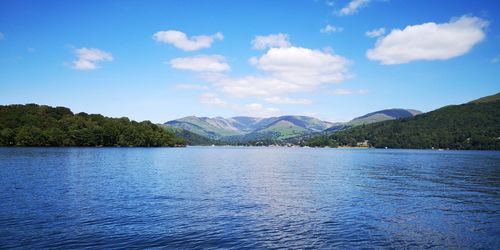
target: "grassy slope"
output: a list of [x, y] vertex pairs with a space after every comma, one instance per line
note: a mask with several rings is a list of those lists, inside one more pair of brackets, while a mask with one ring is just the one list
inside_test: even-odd
[[300, 135], [307, 133], [311, 132], [310, 131], [304, 128], [298, 126], [288, 121], [283, 121], [283, 120], [277, 122], [266, 128], [258, 131], [260, 133], [274, 133], [277, 135], [277, 139], [284, 139]]
[[172, 126], [179, 127], [190, 131], [208, 138], [215, 139], [226, 136], [238, 135], [243, 134], [239, 131], [232, 130], [222, 129], [212, 125], [196, 117], [186, 117], [176, 121], [176, 125], [172, 124]]
[[500, 93], [498, 93], [496, 94], [480, 98], [473, 101], [470, 102], [472, 103], [483, 103], [499, 101], [500, 99]]
[[204, 146], [209, 145], [218, 144], [221, 142], [200, 135], [190, 131], [180, 128], [162, 124], [161, 126], [167, 131], [169, 131], [173, 133], [177, 136], [183, 139], [187, 145], [202, 145]]

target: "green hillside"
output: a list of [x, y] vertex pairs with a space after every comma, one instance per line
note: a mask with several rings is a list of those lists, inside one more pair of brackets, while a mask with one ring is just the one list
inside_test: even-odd
[[281, 140], [322, 131], [332, 126], [334, 124], [311, 117], [303, 116], [285, 116], [264, 118], [246, 117], [233, 117], [229, 118], [215, 117], [214, 118], [190, 116], [164, 123], [169, 126], [182, 129], [210, 139], [228, 143], [242, 143], [259, 140]]
[[167, 125], [159, 125], [161, 126], [166, 130], [173, 133], [178, 137], [182, 138], [185, 142], [186, 145], [197, 145], [202, 146], [213, 145], [217, 145], [221, 144], [220, 141], [211, 139], [192, 132], [181, 128], [174, 127]]
[[176, 120], [170, 121], [164, 124], [174, 127], [180, 128], [211, 139], [219, 139], [225, 136], [241, 135], [243, 133], [235, 129], [231, 129], [226, 127], [217, 126], [212, 123], [208, 122], [209, 118], [205, 118], [205, 119], [193, 116], [188, 116], [190, 117], [186, 117]]
[[491, 149], [500, 150], [500, 101], [497, 95], [484, 98], [465, 104], [447, 106], [434, 111], [406, 119], [386, 121], [352, 128], [326, 136], [315, 137], [306, 141], [303, 145], [314, 146], [356, 146], [366, 142], [370, 146], [380, 148], [439, 148], [462, 149]]
[[248, 143], [255, 144], [261, 142], [267, 142], [263, 144], [275, 144], [281, 141], [291, 138], [297, 137], [303, 135], [312, 133], [312, 131], [296, 125], [291, 122], [284, 120], [279, 120], [266, 127], [244, 135], [228, 137], [224, 138], [224, 142], [231, 144], [243, 144]]
[[291, 122], [285, 120], [281, 120], [267, 127], [256, 132], [257, 133], [263, 133], [274, 134], [276, 138], [273, 139], [284, 139], [308, 133], [311, 131], [309, 130], [304, 128], [296, 125]]
[[408, 118], [422, 113], [420, 111], [409, 109], [385, 109], [387, 110], [382, 110], [367, 114], [363, 116], [354, 119], [350, 121], [345, 124], [347, 126], [353, 127], [365, 124], [369, 124], [384, 121], [397, 119]]
[[28, 104], [26, 105], [16, 105], [0, 106], [0, 146], [138, 146], [145, 147], [168, 146], [179, 146], [184, 145], [184, 141], [173, 133], [166, 131], [159, 126], [148, 121], [140, 122], [131, 121], [127, 118], [110, 118], [95, 114], [89, 114], [83, 113], [73, 114], [70, 109], [63, 107], [58, 107], [42, 106], [34, 104]]
[[330, 134], [353, 127], [375, 123], [390, 120], [409, 118], [423, 113], [417, 110], [409, 109], [394, 108], [392, 109], [386, 109], [373, 112], [364, 115], [359, 117], [357, 117], [348, 122], [344, 123], [337, 123], [332, 126], [324, 131], [325, 134]]
[[500, 99], [500, 93], [498, 93], [496, 94], [484, 97], [478, 99], [476, 100], [470, 102], [472, 103], [483, 103], [499, 101]]

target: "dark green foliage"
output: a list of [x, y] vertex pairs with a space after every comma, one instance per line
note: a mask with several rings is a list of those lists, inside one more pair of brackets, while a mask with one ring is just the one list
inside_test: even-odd
[[500, 93], [498, 93], [496, 94], [480, 98], [473, 101], [470, 102], [472, 103], [483, 103], [499, 101], [500, 99]]
[[389, 147], [390, 148], [421, 148], [466, 149], [487, 149], [500, 150], [500, 101], [493, 101], [491, 102], [472, 102], [467, 104], [447, 106], [434, 111], [406, 119], [386, 121], [352, 128], [329, 135], [325, 135], [307, 140], [303, 145], [316, 146], [355, 146], [361, 142], [368, 141], [369, 146], [379, 148]]
[[189, 145], [205, 146], [216, 145], [225, 145], [225, 144], [218, 140], [211, 139], [200, 135], [185, 129], [180, 128], [171, 126], [169, 125], [159, 125], [161, 126], [167, 131], [173, 133], [178, 137], [182, 138], [188, 146]]
[[89, 146], [93, 147], [98, 146], [140, 146], [147, 147], [170, 146], [177, 146], [184, 145], [184, 140], [175, 136], [173, 132], [166, 131], [159, 126], [148, 121], [140, 122], [131, 121], [127, 118], [110, 118], [95, 114], [90, 114], [83, 113], [73, 114], [70, 109], [62, 107], [56, 107], [42, 106], [34, 104], [28, 104], [26, 105], [18, 105], [0, 106], [0, 146]]

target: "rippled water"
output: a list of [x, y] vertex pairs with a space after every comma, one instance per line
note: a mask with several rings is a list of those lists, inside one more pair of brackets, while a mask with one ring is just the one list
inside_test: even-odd
[[198, 147], [184, 148], [0, 148], [0, 248], [70, 248], [91, 247], [98, 248], [121, 247], [133, 248], [156, 247], [179, 248], [316, 248], [371, 247], [406, 248], [410, 247], [493, 248], [500, 246], [500, 152], [394, 150]]

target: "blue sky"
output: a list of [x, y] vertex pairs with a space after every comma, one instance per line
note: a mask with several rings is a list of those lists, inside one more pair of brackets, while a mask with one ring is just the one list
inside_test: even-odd
[[331, 121], [345, 121], [372, 111], [388, 108], [409, 108], [428, 111], [450, 104], [457, 104], [500, 91], [500, 1], [360, 0], [248, 1], [8, 1], [0, 0], [0, 104], [35, 103], [68, 107], [77, 112], [99, 113], [114, 117], [128, 116], [133, 119], [161, 122], [190, 115], [226, 117], [240, 115], [265, 116], [288, 114], [310, 115]]

